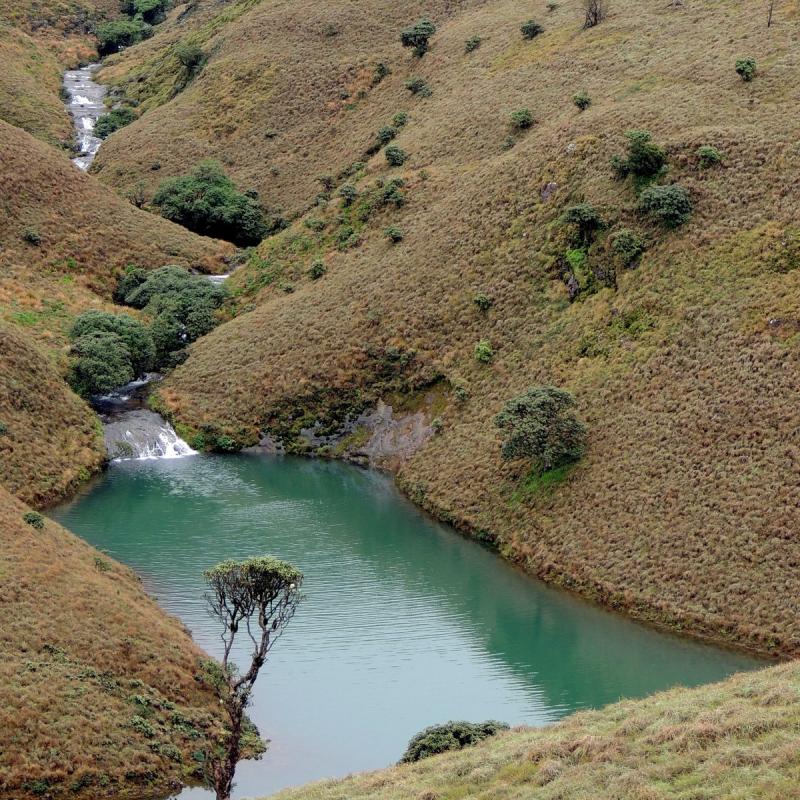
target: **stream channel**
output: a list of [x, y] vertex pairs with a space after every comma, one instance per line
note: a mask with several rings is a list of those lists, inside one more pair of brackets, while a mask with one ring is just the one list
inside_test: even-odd
[[[409, 738], [424, 726], [452, 719], [499, 719], [514, 724], [546, 725], [573, 711], [647, 694], [680, 684], [690, 686], [722, 679], [734, 672], [763, 666], [763, 661], [644, 627], [521, 574], [493, 553], [429, 518], [401, 496], [387, 476], [339, 463], [258, 454], [198, 455], [159, 417], [141, 407], [142, 384], [134, 384], [99, 402], [111, 455], [120, 457], [78, 497], [54, 511], [53, 516], [87, 541], [137, 570], [162, 607], [184, 621], [201, 647], [217, 657], [221, 651], [218, 627], [204, 611], [202, 571], [223, 559], [270, 553], [291, 561], [304, 570], [306, 599], [274, 650], [257, 684], [251, 716], [272, 745], [263, 760], [239, 765], [235, 797], [258, 796], [315, 779], [386, 766], [399, 758]], [[91, 71], [67, 72], [64, 85], [87, 100], [73, 112], [80, 137], [92, 128], [85, 121], [103, 95], [91, 87]], [[79, 166], [85, 169], [97, 149], [87, 134]], [[186, 789], [180, 800], [212, 797], [202, 789]]]

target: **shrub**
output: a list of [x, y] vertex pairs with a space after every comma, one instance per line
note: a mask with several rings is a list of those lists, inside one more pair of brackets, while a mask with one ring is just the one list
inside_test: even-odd
[[134, 378], [142, 375], [153, 368], [155, 363], [155, 348], [151, 334], [141, 322], [127, 314], [117, 314], [95, 310], [90, 310], [79, 315], [75, 320], [69, 332], [70, 338], [73, 342], [98, 332], [113, 334], [123, 342], [128, 351], [130, 368]]
[[480, 36], [475, 35], [466, 40], [465, 45], [465, 52], [470, 53], [477, 49], [480, 45], [482, 41]]
[[634, 232], [628, 229], [621, 229], [611, 237], [611, 245], [613, 253], [617, 256], [624, 266], [629, 267], [635, 264], [638, 260], [645, 248], [645, 242], [643, 238]]
[[385, 151], [385, 156], [387, 163], [391, 166], [402, 166], [407, 159], [407, 154], [400, 148], [396, 146], [388, 146]]
[[539, 35], [544, 32], [544, 28], [534, 20], [528, 20], [519, 27], [522, 35], [525, 40], [531, 40], [535, 38]]
[[152, 203], [160, 209], [162, 216], [200, 234], [229, 240], [241, 246], [249, 246], [259, 243], [268, 232], [261, 207], [254, 198], [239, 192], [218, 163], [213, 161], [204, 161], [197, 166], [190, 175], [169, 179], [160, 184]]
[[390, 224], [385, 230], [385, 235], [391, 242], [396, 243], [400, 242], [404, 237], [402, 230], [396, 226]]
[[98, 137], [102, 139], [107, 138], [110, 134], [134, 121], [137, 118], [132, 109], [125, 107], [121, 107], [112, 110], [98, 118], [93, 132]]
[[4, 436], [4, 435], [8, 434], [9, 429], [7, 424], [3, 422], [0, 422], [0, 436]]
[[530, 128], [534, 123], [534, 118], [532, 112], [526, 108], [522, 108], [511, 113], [510, 118], [512, 126], [519, 130], [525, 130]]
[[585, 451], [586, 426], [577, 419], [572, 411], [575, 405], [574, 397], [567, 391], [551, 386], [536, 386], [519, 396], [508, 401], [495, 418], [495, 424], [506, 434], [501, 450], [502, 459], [509, 460], [523, 458], [531, 461], [534, 471], [540, 474], [578, 460]]
[[123, 0], [121, 4], [121, 10], [125, 13], [132, 17], [139, 17], [148, 23], [153, 24], [164, 20], [166, 10], [169, 4], [169, 0]]
[[753, 58], [748, 57], [738, 59], [735, 63], [735, 69], [743, 81], [748, 82], [752, 81], [756, 74], [757, 67], [756, 62]]
[[131, 353], [122, 339], [114, 333], [103, 331], [96, 331], [73, 340], [71, 352], [73, 359], [69, 379], [70, 384], [75, 391], [85, 397], [97, 394], [104, 394], [131, 381], [136, 377], [131, 364]]
[[392, 119], [392, 125], [396, 128], [403, 127], [407, 123], [408, 119], [408, 115], [405, 111], [400, 111], [395, 114]]
[[423, 18], [410, 27], [405, 29], [401, 34], [401, 42], [404, 47], [413, 47], [414, 56], [421, 57], [429, 50], [429, 39], [436, 31], [436, 27], [428, 18]]
[[397, 136], [398, 131], [395, 127], [389, 126], [382, 126], [376, 134], [376, 138], [379, 148], [387, 144]]
[[612, 166], [617, 178], [621, 179], [631, 174], [641, 181], [651, 179], [659, 175], [664, 169], [667, 159], [667, 154], [663, 147], [652, 142], [651, 134], [644, 130], [628, 130], [625, 135], [628, 140], [628, 157], [624, 159], [619, 156], [612, 157]]
[[128, 47], [152, 35], [152, 27], [141, 19], [119, 19], [98, 25], [95, 32], [98, 39], [98, 51], [101, 56], [116, 52], [125, 47]]
[[666, 186], [654, 186], [646, 188], [641, 194], [639, 200], [639, 209], [653, 218], [667, 228], [675, 228], [685, 223], [690, 219], [693, 209], [690, 195], [684, 187], [675, 184]]
[[509, 728], [508, 724], [501, 722], [490, 720], [482, 723], [472, 723], [461, 721], [453, 721], [440, 725], [431, 726], [416, 734], [410, 741], [399, 763], [412, 763], [428, 757], [448, 751], [461, 749], [467, 746], [473, 745], [501, 731]]
[[583, 202], [567, 208], [561, 217], [561, 221], [567, 224], [575, 226], [577, 233], [577, 239], [579, 243], [586, 247], [592, 243], [595, 234], [603, 225], [602, 219], [596, 209], [591, 204]]
[[584, 91], [581, 91], [575, 94], [574, 94], [572, 99], [574, 104], [582, 111], [586, 110], [590, 106], [592, 101], [588, 94]]
[[323, 219], [315, 218], [308, 218], [304, 220], [304, 226], [310, 230], [318, 233], [324, 231], [326, 224]]
[[184, 41], [178, 41], [174, 47], [174, 53], [180, 64], [189, 72], [194, 72], [202, 63], [204, 59], [204, 55], [200, 46], [196, 43]]
[[698, 148], [697, 153], [700, 167], [706, 169], [721, 163], [723, 159], [722, 155], [719, 150], [709, 145], [704, 145]]
[[24, 522], [38, 530], [44, 529], [45, 524], [44, 518], [40, 513], [33, 511], [28, 511], [22, 517]]
[[481, 340], [475, 345], [474, 352], [474, 358], [481, 363], [488, 363], [492, 361], [494, 357], [494, 352], [490, 342], [487, 340]]
[[327, 268], [322, 260], [316, 259], [318, 260], [313, 261], [308, 271], [308, 273], [312, 280], [317, 280], [327, 273]]
[[380, 200], [380, 205], [394, 205], [398, 207], [402, 206], [405, 201], [405, 195], [401, 190], [405, 183], [401, 178], [393, 178], [385, 183], [381, 191]]
[[372, 82], [373, 86], [377, 85], [392, 72], [388, 65], [383, 62], [378, 62], [373, 72]]
[[156, 732], [152, 725], [143, 717], [139, 715], [134, 715], [130, 721], [130, 727], [137, 732], [146, 738], [150, 739], [155, 737]]
[[34, 246], [39, 246], [42, 242], [42, 238], [39, 232], [34, 228], [29, 227], [23, 231], [22, 238], [25, 242]]
[[424, 79], [417, 77], [410, 77], [405, 83], [405, 87], [413, 94], [426, 98], [432, 96], [432, 91], [431, 89]]
[[144, 272], [135, 268], [129, 269], [120, 280], [115, 296], [119, 301], [136, 308], [144, 309], [152, 319], [151, 332], [155, 349], [155, 366], [175, 366], [186, 346], [214, 328], [216, 324], [215, 312], [227, 298], [227, 291], [223, 286], [212, 283], [202, 276], [194, 275], [179, 267], [170, 266]]
[[349, 206], [358, 198], [358, 189], [352, 184], [344, 184], [339, 190], [339, 196], [341, 197], [343, 206]]
[[493, 303], [492, 299], [483, 293], [478, 293], [473, 299], [473, 301], [476, 306], [481, 312], [485, 312], [489, 310]]

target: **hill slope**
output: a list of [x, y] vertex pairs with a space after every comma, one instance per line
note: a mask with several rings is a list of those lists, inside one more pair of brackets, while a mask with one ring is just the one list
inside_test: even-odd
[[97, 417], [87, 404], [71, 391], [53, 362], [12, 327], [0, 326], [0, 449], [1, 482], [6, 489], [26, 502], [39, 506], [45, 505], [59, 499], [99, 468], [105, 458], [105, 451]]
[[623, 702], [598, 711], [578, 713], [547, 729], [512, 731], [465, 750], [369, 774], [307, 786], [273, 796], [278, 800], [517, 800], [603, 797], [624, 800], [654, 800], [710, 798], [784, 800], [800, 797], [796, 731], [800, 718], [800, 669], [789, 665], [734, 677], [724, 683], [690, 690], [676, 689], [644, 700]]
[[[350, 207], [333, 192], [291, 228], [265, 243], [231, 284], [240, 291], [239, 316], [199, 342], [164, 390], [165, 403], [180, 422], [215, 426], [245, 443], [320, 419], [331, 426], [392, 391], [413, 392], [437, 380], [448, 398], [438, 435], [402, 466], [400, 481], [414, 499], [449, 521], [497, 542], [503, 553], [532, 572], [639, 616], [759, 650], [799, 652], [797, 470], [800, 237], [792, 198], [798, 172], [798, 118], [785, 113], [786, 89], [799, 78], [789, 8], [781, 7], [776, 25], [766, 30], [761, 7], [751, 1], [673, 8], [619, 2], [601, 26], [582, 32], [576, 8], [493, 2], [430, 10], [439, 25], [431, 51], [420, 60], [399, 51], [399, 21], [376, 2], [337, 6], [337, 42], [305, 54], [313, 62], [285, 68], [302, 96], [307, 72], [325, 70], [336, 53], [387, 42], [392, 75], [352, 104], [329, 109], [327, 134], [306, 140], [309, 161], [299, 158], [291, 132], [235, 150], [228, 163], [234, 176], [258, 183], [245, 157], [288, 208], [314, 201], [310, 168], [328, 157], [331, 174], [369, 143], [361, 134], [387, 123], [400, 108], [410, 115], [394, 141], [410, 156], [401, 168], [390, 169], [380, 151], [339, 181], [356, 184], [359, 196]], [[493, 417], [507, 399], [541, 382], [571, 388], [590, 430], [588, 456], [558, 487], [537, 488], [520, 469], [502, 463]], [[147, 159], [132, 164], [122, 149], [150, 150], [149, 126], [182, 141], [194, 122], [183, 110], [217, 72], [234, 68], [222, 56], [242, 32], [271, 19], [274, 39], [291, 41], [298, 20], [284, 7], [264, 2], [225, 27], [218, 48], [193, 86], [128, 129], [106, 151], [102, 178], [113, 168], [139, 177]], [[695, 209], [691, 222], [675, 231], [664, 230], [637, 212], [634, 186], [614, 180], [608, 159], [626, 148], [625, 130], [645, 127], [670, 153], [666, 181], [687, 187]], [[577, 268], [584, 291], [571, 304], [561, 275], [573, 245], [562, 212], [581, 200], [595, 206], [605, 225]], [[283, 100], [267, 91], [256, 110], [247, 82], [227, 95], [227, 117], [246, 122], [284, 113]], [[612, 252], [613, 236], [625, 227], [643, 235], [649, 246], [637, 267], [628, 269]], [[733, 63], [747, 53], [761, 65], [753, 83], [740, 81]], [[421, 101], [402, 86], [411, 73], [426, 78], [434, 93]], [[518, 25], [528, 15], [541, 19], [546, 31], [530, 43], [521, 38]], [[212, 154], [239, 133], [203, 135], [197, 154]], [[527, 106], [537, 122], [526, 132], [512, 129], [508, 114]], [[723, 154], [722, 164], [704, 170], [695, 152], [711, 144]], [[403, 177], [403, 205], [382, 199], [386, 180]], [[320, 122], [320, 106], [296, 111], [298, 129]], [[290, 174], [274, 182], [263, 165], [284, 158]], [[473, 348], [485, 339], [495, 353], [490, 365], [476, 362]], [[570, 100], [577, 90], [588, 91], [593, 105], [581, 113]], [[328, 271], [317, 281], [307, 272], [315, 259], [323, 259]], [[389, 224], [401, 229], [403, 241], [393, 246], [383, 233]], [[464, 53], [469, 35], [485, 37], [477, 51]], [[483, 293], [492, 307], [483, 313], [472, 300]], [[282, 191], [284, 179], [300, 189]]]
[[29, 509], [0, 487], [0, 611], [4, 621], [0, 629], [0, 793], [5, 797], [139, 797], [169, 790], [193, 769], [192, 753], [202, 747], [204, 734], [216, 723], [212, 696], [194, 679], [202, 653], [177, 621], [167, 617], [143, 591], [134, 573], [108, 559], [48, 519], [40, 530], [23, 521]]

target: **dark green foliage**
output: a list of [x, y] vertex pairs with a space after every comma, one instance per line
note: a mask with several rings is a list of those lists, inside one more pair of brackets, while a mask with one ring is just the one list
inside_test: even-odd
[[378, 62], [373, 73], [372, 84], [375, 85], [379, 84], [384, 78], [391, 74], [391, 69], [383, 62]]
[[467, 39], [465, 43], [465, 52], [470, 53], [477, 49], [480, 45], [482, 41], [480, 36], [475, 35]]
[[44, 518], [40, 513], [33, 511], [28, 511], [23, 516], [23, 521], [27, 524], [38, 530], [44, 529], [45, 524]]
[[492, 299], [483, 293], [478, 293], [473, 299], [473, 301], [476, 306], [481, 312], [485, 312], [489, 310], [493, 303]]
[[309, 269], [308, 273], [312, 280], [316, 280], [320, 278], [327, 272], [327, 268], [322, 260], [315, 260], [311, 265]]
[[3, 422], [0, 422], [0, 436], [3, 436], [7, 434], [9, 429], [8, 428], [7, 424]]
[[358, 198], [358, 191], [355, 185], [349, 184], [344, 184], [339, 191], [339, 196], [341, 197], [343, 206], [349, 206]]
[[389, 126], [382, 126], [379, 130], [375, 138], [380, 146], [384, 146], [394, 139], [397, 135], [398, 131], [395, 127]]
[[200, 46], [192, 42], [180, 41], [175, 44], [174, 49], [175, 56], [183, 67], [189, 72], [194, 72], [201, 66], [204, 60], [204, 55]]
[[396, 128], [403, 127], [407, 123], [408, 119], [408, 115], [405, 111], [400, 111], [395, 114], [392, 119], [392, 125]]
[[396, 226], [390, 224], [385, 230], [385, 235], [391, 242], [396, 243], [400, 242], [404, 237], [402, 230]]
[[392, 205], [399, 207], [403, 205], [405, 201], [405, 194], [401, 191], [405, 183], [401, 178], [393, 178], [385, 183], [381, 191], [380, 200], [380, 205]]
[[590, 204], [585, 202], [577, 204], [566, 209], [560, 220], [566, 224], [575, 226], [577, 234], [577, 243], [587, 248], [594, 239], [595, 234], [603, 225], [602, 219], [596, 209]]
[[405, 83], [405, 87], [413, 94], [426, 98], [432, 96], [432, 90], [424, 79], [417, 77], [410, 77]]
[[522, 108], [511, 113], [510, 118], [512, 126], [518, 130], [525, 130], [530, 128], [534, 123], [534, 118], [532, 112], [526, 108]]
[[115, 335], [123, 342], [129, 353], [130, 369], [135, 377], [141, 376], [155, 366], [155, 350], [153, 340], [147, 328], [138, 320], [127, 314], [116, 314], [94, 310], [90, 310], [79, 315], [75, 320], [69, 333], [71, 341], [75, 342], [84, 337], [100, 332]]
[[131, 364], [131, 354], [123, 340], [113, 332], [97, 331], [73, 340], [71, 354], [73, 358], [69, 381], [75, 391], [85, 397], [98, 394], [104, 394], [131, 381], [136, 377]]
[[585, 91], [582, 91], [575, 94], [572, 99], [574, 104], [582, 111], [586, 110], [591, 104], [591, 99]]
[[473, 723], [462, 721], [452, 721], [441, 725], [437, 725], [426, 728], [411, 739], [404, 754], [399, 763], [412, 763], [434, 755], [453, 750], [458, 750], [477, 743], [504, 730], [509, 730], [509, 725], [499, 721], [490, 720], [482, 723]]
[[34, 228], [29, 227], [23, 231], [22, 238], [25, 242], [34, 246], [38, 246], [42, 243], [42, 238], [38, 231]]
[[162, 216], [200, 234], [229, 240], [241, 246], [255, 245], [269, 233], [262, 209], [256, 200], [244, 193], [239, 192], [218, 163], [213, 161], [204, 161], [199, 164], [190, 175], [169, 179], [160, 185], [153, 199], [153, 204], [160, 208]]
[[629, 130], [625, 135], [628, 140], [628, 148], [627, 159], [616, 155], [612, 160], [612, 167], [617, 178], [622, 179], [631, 174], [640, 182], [653, 179], [663, 172], [667, 159], [667, 154], [663, 147], [653, 142], [650, 132], [643, 130]]
[[112, 296], [115, 302], [119, 304], [127, 304], [125, 299], [128, 294], [145, 282], [148, 276], [148, 271], [142, 268], [132, 265], [128, 265], [119, 280]]
[[631, 267], [636, 265], [640, 256], [645, 248], [645, 242], [643, 238], [634, 232], [628, 229], [621, 229], [611, 237], [611, 244], [612, 250], [625, 267]]
[[423, 18], [410, 27], [405, 29], [401, 34], [401, 42], [404, 47], [413, 47], [414, 56], [421, 57], [429, 50], [429, 39], [436, 31], [436, 27], [428, 18]]
[[528, 20], [520, 26], [521, 33], [524, 39], [531, 40], [535, 38], [539, 35], [544, 32], [544, 28], [540, 24], [533, 20]]
[[685, 223], [690, 219], [693, 209], [691, 198], [687, 190], [681, 186], [674, 184], [666, 186], [654, 186], [646, 188], [641, 194], [639, 200], [639, 210], [648, 215], [667, 228], [675, 228]]
[[551, 386], [536, 386], [506, 403], [502, 411], [495, 416], [495, 423], [506, 435], [500, 452], [505, 460], [526, 459], [531, 461], [533, 470], [539, 474], [578, 460], [585, 451], [586, 426], [577, 419], [572, 411], [576, 403], [570, 392]]
[[494, 352], [490, 342], [487, 340], [481, 340], [475, 345], [474, 352], [474, 357], [478, 362], [486, 364], [492, 361], [494, 357]]
[[387, 163], [391, 166], [402, 166], [407, 159], [407, 154], [400, 148], [396, 146], [388, 146], [385, 151], [385, 156]]
[[98, 25], [95, 32], [98, 39], [98, 50], [101, 56], [116, 52], [124, 47], [128, 47], [152, 35], [152, 27], [141, 19], [120, 19]]
[[723, 157], [719, 150], [709, 145], [704, 145], [698, 148], [697, 152], [700, 168], [707, 169], [721, 163], [723, 159]]
[[127, 14], [132, 17], [143, 19], [146, 23], [155, 24], [162, 22], [165, 16], [165, 12], [169, 6], [169, 0], [123, 0], [121, 7], [122, 12]]
[[97, 136], [102, 139], [107, 138], [110, 134], [134, 121], [137, 117], [130, 108], [124, 106], [119, 108], [114, 109], [103, 115], [98, 119], [93, 132]]
[[756, 74], [756, 62], [752, 57], [738, 58], [735, 64], [735, 69], [744, 82], [748, 82], [752, 81]]

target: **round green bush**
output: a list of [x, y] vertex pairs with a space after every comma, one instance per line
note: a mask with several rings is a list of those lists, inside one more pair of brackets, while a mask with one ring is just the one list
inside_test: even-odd
[[475, 744], [501, 731], [509, 729], [509, 725], [505, 723], [491, 720], [480, 723], [473, 723], [462, 721], [451, 721], [444, 724], [431, 726], [426, 728], [417, 734], [410, 740], [406, 750], [399, 763], [412, 763], [428, 757], [452, 750], [458, 750]]
[[591, 99], [585, 91], [581, 91], [573, 95], [572, 99], [575, 106], [579, 108], [579, 110], [583, 111], [587, 109], [591, 104]]
[[402, 166], [407, 159], [407, 154], [399, 147], [393, 145], [386, 148], [385, 153], [386, 162], [391, 166]]
[[510, 118], [512, 126], [518, 130], [525, 130], [530, 128], [534, 123], [534, 118], [532, 112], [526, 108], [522, 108], [511, 113]]
[[544, 28], [540, 24], [533, 20], [528, 20], [521, 25], [520, 28], [521, 33], [524, 39], [531, 40], [535, 38], [539, 35], [544, 32]]
[[432, 21], [426, 18], [422, 18], [413, 25], [405, 29], [401, 34], [401, 42], [404, 47], [412, 47], [414, 53], [417, 57], [421, 57], [429, 50], [429, 39], [436, 31], [436, 27]]
[[756, 62], [752, 57], [739, 58], [735, 63], [735, 69], [743, 81], [748, 82], [752, 81], [756, 74], [757, 68]]
[[667, 228], [676, 228], [685, 223], [690, 219], [693, 209], [691, 198], [688, 191], [680, 185], [674, 184], [665, 186], [652, 186], [643, 190], [639, 198], [639, 209]]
[[719, 150], [712, 146], [708, 145], [704, 145], [698, 148], [697, 153], [699, 164], [702, 169], [707, 169], [721, 163], [723, 159], [723, 157]]

